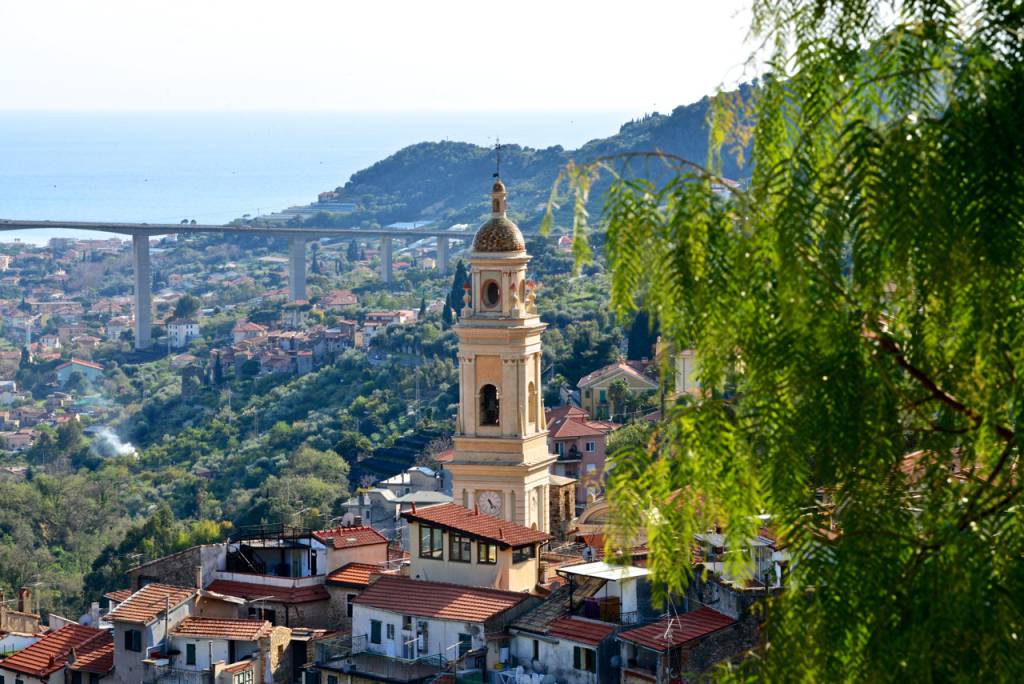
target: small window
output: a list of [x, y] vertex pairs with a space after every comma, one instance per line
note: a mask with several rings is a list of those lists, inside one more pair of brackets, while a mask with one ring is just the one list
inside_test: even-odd
[[449, 560], [452, 561], [468, 563], [471, 562], [471, 545], [472, 541], [469, 537], [453, 533], [449, 533], [450, 544], [449, 553]]
[[596, 661], [595, 652], [591, 649], [575, 646], [573, 664], [574, 669], [587, 672], [596, 672]]
[[[71, 676], [71, 684], [82, 684], [82, 679], [80, 671], [72, 671]], [[2, 676], [0, 676], [0, 680], [2, 680]]]
[[443, 559], [443, 529], [420, 524], [420, 558], [426, 558]]
[[394, 624], [386, 624], [386, 638], [389, 640], [394, 640], [395, 636], [395, 628]]
[[348, 594], [347, 597], [346, 613], [347, 617], [352, 618], [354, 611], [354, 599], [356, 598], [357, 594]]
[[141, 652], [142, 648], [142, 635], [140, 630], [129, 629], [124, 632], [124, 648], [129, 651], [137, 652]]
[[195, 644], [190, 643], [186, 645], [186, 665], [196, 665], [196, 648]]
[[599, 393], [599, 403], [606, 403], [606, 391], [604, 390], [600, 390]]
[[465, 633], [459, 633], [458, 638], [459, 642], [458, 655], [460, 658], [467, 654], [472, 648], [472, 635]]
[[403, 616], [403, 630], [408, 631], [412, 630], [412, 616]]
[[254, 680], [254, 673], [252, 669], [248, 669], [248, 670], [234, 675], [232, 682], [235, 684], [253, 684]]
[[528, 546], [518, 547], [513, 549], [513, 558], [512, 556], [513, 563], [519, 563], [536, 557], [535, 548], [532, 544]]
[[591, 390], [589, 389], [585, 389], [584, 392], [584, 398], [588, 399], [591, 398]]
[[498, 425], [500, 416], [499, 405], [499, 401], [497, 389], [493, 384], [485, 384], [480, 391], [480, 408], [479, 417], [480, 425]]
[[488, 543], [478, 542], [478, 563], [483, 564], [497, 564], [497, 545]]
[[381, 632], [382, 622], [378, 620], [371, 620], [371, 627], [370, 642], [374, 644], [381, 644]]
[[327, 678], [327, 684], [339, 684], [338, 676], [334, 675], [328, 675]]
[[595, 452], [596, 448], [596, 443], [593, 441], [586, 441], [585, 444], [585, 451], [589, 453]]
[[540, 660], [540, 642], [536, 639], [532, 639], [532, 658], [535, 662]]
[[490, 280], [483, 285], [482, 293], [483, 295], [483, 305], [487, 308], [494, 309], [500, 304], [500, 288], [497, 282]]

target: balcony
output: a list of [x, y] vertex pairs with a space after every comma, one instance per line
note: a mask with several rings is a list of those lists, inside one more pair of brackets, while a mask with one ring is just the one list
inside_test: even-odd
[[432, 655], [411, 659], [402, 658], [375, 653], [368, 651], [368, 638], [365, 634], [358, 636], [329, 638], [318, 640], [316, 647], [316, 667], [374, 679], [403, 684], [428, 681], [446, 669], [449, 663], [442, 655]]
[[154, 666], [147, 669], [143, 680], [145, 684], [215, 684], [211, 673], [207, 670], [186, 669], [167, 666]]

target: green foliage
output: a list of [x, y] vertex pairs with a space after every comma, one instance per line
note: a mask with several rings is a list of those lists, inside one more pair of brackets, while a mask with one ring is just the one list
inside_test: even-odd
[[[1024, 327], [1024, 88], [1023, 14], [1018, 6], [984, 1], [969, 5], [758, 0], [755, 4], [754, 38], [766, 40], [770, 75], [753, 91], [722, 96], [715, 111], [709, 168], [652, 152], [672, 172], [669, 178], [643, 179], [619, 173], [613, 158], [566, 170], [571, 189], [585, 196], [598, 172], [613, 172], [604, 210], [614, 309], [626, 316], [641, 302], [676, 348], [696, 347], [704, 397], [672, 408], [647, 445], [618, 449], [610, 484], [618, 533], [647, 527], [651, 548], [648, 565], [662, 590], [681, 591], [689, 578], [689, 547], [694, 533], [721, 525], [732, 549], [743, 549], [766, 514], [792, 556], [786, 591], [768, 601], [764, 642], [734, 675], [739, 678], [805, 681], [1017, 681], [1023, 677], [1024, 513], [1019, 469]], [[744, 189], [718, 183], [724, 155], [744, 149], [752, 135], [755, 165]]]
[[202, 308], [202, 300], [195, 296], [187, 294], [177, 300], [174, 310], [174, 318], [187, 319], [191, 318]]

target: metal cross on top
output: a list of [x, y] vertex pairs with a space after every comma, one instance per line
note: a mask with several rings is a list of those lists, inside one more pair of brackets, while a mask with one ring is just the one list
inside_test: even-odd
[[500, 139], [496, 137], [495, 149], [496, 151], [496, 172], [492, 175], [496, 178], [500, 178], [500, 174], [501, 148]]

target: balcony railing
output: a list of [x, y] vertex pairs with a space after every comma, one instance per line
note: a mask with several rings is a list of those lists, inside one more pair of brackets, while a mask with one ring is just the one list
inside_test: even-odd
[[148, 668], [143, 680], [144, 684], [213, 684], [214, 680], [210, 672], [206, 670], [195, 670], [163, 666], [156, 666]]
[[448, 669], [449, 662], [440, 654], [428, 655], [410, 659], [395, 657], [369, 651], [368, 639], [366, 635], [322, 639], [317, 644], [316, 666], [353, 674], [361, 674], [376, 679], [382, 679], [394, 682], [414, 682], [431, 678]]

